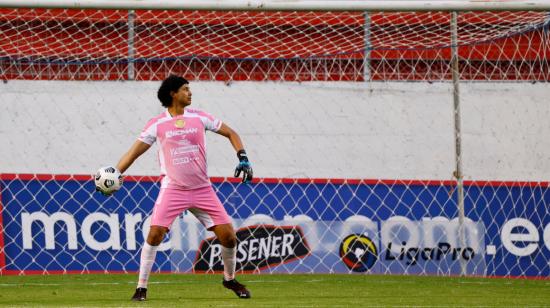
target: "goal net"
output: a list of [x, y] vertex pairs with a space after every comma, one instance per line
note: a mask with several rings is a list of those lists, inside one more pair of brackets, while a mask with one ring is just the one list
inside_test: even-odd
[[[402, 80], [437, 81], [450, 79], [451, 36], [450, 12], [289, 12], [151, 11], [50, 9], [2, 9], [1, 77], [6, 79], [107, 80], [157, 80], [170, 73], [181, 74], [193, 80], [322, 81]], [[460, 47], [461, 80], [548, 80], [545, 33], [548, 23], [548, 12], [461, 12], [458, 18], [458, 42]]]
[[[114, 164], [148, 120], [162, 110], [154, 97], [160, 80], [174, 73], [189, 79], [198, 105], [236, 127], [246, 144], [258, 178], [248, 185], [229, 177], [236, 159], [225, 139], [209, 135], [209, 171], [214, 187], [238, 230], [238, 271], [260, 273], [357, 273], [545, 277], [550, 274], [550, 226], [548, 180], [550, 162], [547, 157], [550, 108], [547, 103], [550, 53], [549, 11], [460, 11], [454, 23], [451, 12], [249, 11], [0, 8], [0, 107], [0, 135], [4, 145], [0, 150], [0, 270], [2, 274], [116, 272], [135, 272], [139, 267], [139, 252], [150, 223], [149, 218], [159, 187], [154, 153], [146, 155], [128, 171], [122, 190], [109, 199], [94, 193], [91, 173], [104, 164]], [[222, 268], [219, 243], [187, 212], [177, 218], [155, 261], [155, 271], [218, 273]], [[463, 167], [464, 182], [452, 175], [458, 163]], [[457, 112], [462, 115], [462, 133], [452, 121]], [[453, 81], [453, 54], [456, 50], [458, 78]], [[452, 106], [457, 97], [459, 84], [462, 110]], [[462, 140], [461, 149], [455, 153], [455, 139]]]

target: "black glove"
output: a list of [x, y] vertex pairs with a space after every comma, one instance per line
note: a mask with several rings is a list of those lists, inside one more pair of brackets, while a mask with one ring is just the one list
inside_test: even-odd
[[239, 160], [239, 163], [236, 167], [234, 176], [239, 177], [241, 172], [243, 172], [243, 178], [242, 183], [247, 183], [251, 181], [253, 177], [253, 172], [251, 163], [249, 161], [246, 153], [245, 150], [240, 150], [237, 152], [237, 156]]

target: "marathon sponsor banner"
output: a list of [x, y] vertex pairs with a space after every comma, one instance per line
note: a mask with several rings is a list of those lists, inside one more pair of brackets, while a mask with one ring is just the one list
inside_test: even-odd
[[[237, 241], [236, 271], [260, 271], [265, 268], [271, 267], [307, 256], [310, 252], [307, 242], [299, 226], [287, 226], [260, 225], [241, 228], [236, 231]], [[221, 255], [222, 247], [218, 240], [214, 236], [201, 242], [194, 261], [193, 271], [198, 272], [223, 271], [223, 264]]]
[[[275, 229], [254, 230], [258, 240], [241, 245], [241, 267], [246, 270], [257, 265], [259, 272], [455, 274], [466, 273], [480, 275], [546, 277], [550, 275], [550, 216], [547, 210], [550, 200], [547, 185], [465, 185], [465, 218], [461, 233], [453, 187], [442, 184], [405, 183], [397, 182], [388, 185], [376, 183], [338, 184], [327, 182], [270, 182], [247, 185], [227, 182], [215, 182], [214, 187], [232, 219], [236, 229], [271, 224]], [[2, 220], [0, 240], [4, 245], [0, 255], [0, 267], [3, 273], [40, 272], [133, 272], [139, 269], [139, 250], [148, 231], [151, 211], [158, 192], [158, 184], [150, 181], [137, 182], [127, 179], [121, 191], [108, 198], [95, 193], [93, 181], [68, 178], [2, 176], [0, 180], [0, 201]], [[207, 267], [216, 272], [221, 265], [215, 246], [211, 243], [209, 253], [201, 252], [201, 242], [213, 237], [190, 213], [184, 213], [173, 224], [168, 238], [160, 245], [154, 271], [193, 272]], [[269, 245], [285, 249], [289, 259], [266, 253]], [[290, 227], [295, 231], [292, 243], [285, 239], [284, 227]], [[207, 256], [207, 264], [199, 265], [197, 255]], [[265, 261], [258, 261], [260, 247]]]

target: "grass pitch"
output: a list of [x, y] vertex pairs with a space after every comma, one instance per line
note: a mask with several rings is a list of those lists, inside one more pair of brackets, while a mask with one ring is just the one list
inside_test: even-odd
[[87, 275], [13, 276], [0, 276], [0, 306], [10, 306], [31, 307], [36, 306], [65, 307], [69, 306], [90, 307], [266, 307], [385, 307], [406, 306], [429, 307], [550, 307], [550, 280], [497, 279], [407, 276], [360, 275], [268, 275], [239, 275], [238, 279], [249, 288], [252, 294], [252, 299], [239, 299], [230, 291], [223, 288], [221, 284], [221, 275], [165, 274], [152, 275], [148, 290], [148, 301], [142, 303], [130, 302], [130, 298], [133, 293], [138, 275], [111, 274]]

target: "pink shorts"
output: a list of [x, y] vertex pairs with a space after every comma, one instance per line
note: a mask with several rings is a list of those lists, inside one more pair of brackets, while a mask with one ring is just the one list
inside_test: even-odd
[[188, 210], [208, 229], [216, 225], [231, 223], [231, 219], [211, 186], [189, 190], [185, 190], [170, 188], [161, 188], [153, 209], [151, 220], [151, 226], [161, 226], [169, 228], [176, 217], [184, 211]]

